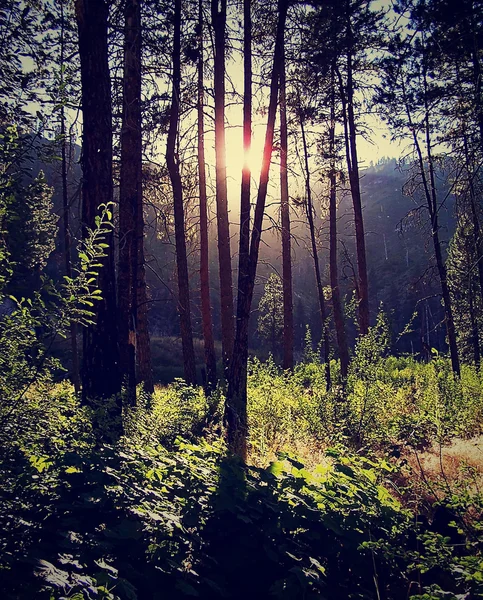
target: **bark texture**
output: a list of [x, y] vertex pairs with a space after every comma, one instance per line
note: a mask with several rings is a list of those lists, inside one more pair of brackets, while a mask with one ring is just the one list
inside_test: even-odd
[[[78, 27], [81, 68], [83, 128], [82, 167], [83, 172], [82, 191], [82, 218], [85, 236], [88, 228], [94, 228], [99, 205], [113, 201], [112, 165], [112, 118], [110, 77], [108, 59], [107, 23], [108, 9], [104, 0], [76, 0], [76, 18]], [[95, 324], [84, 328], [83, 345], [83, 399], [97, 397], [106, 398], [118, 393], [120, 389], [116, 312], [116, 297], [113, 242], [113, 233], [106, 234], [106, 241], [109, 245], [99, 273], [98, 286], [102, 293], [102, 300], [95, 304]]]
[[121, 144], [120, 184], [119, 199], [119, 251], [118, 274], [118, 291], [120, 368], [127, 390], [126, 396], [129, 404], [136, 404], [136, 338], [137, 316], [137, 273], [138, 261], [137, 252], [138, 238], [136, 230], [138, 215], [138, 196], [142, 194], [142, 152], [140, 96], [141, 92], [141, 73], [140, 68], [141, 52], [140, 5], [138, 0], [127, 0], [125, 6], [123, 97], [122, 127], [120, 139]]

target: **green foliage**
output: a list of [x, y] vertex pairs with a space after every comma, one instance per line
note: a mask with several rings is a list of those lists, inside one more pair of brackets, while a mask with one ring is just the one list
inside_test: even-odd
[[[50, 282], [44, 279], [42, 289], [34, 294], [33, 298], [23, 298], [19, 300], [13, 297], [8, 298], [11, 309], [0, 316], [0, 435], [7, 431], [15, 431], [19, 420], [23, 419], [29, 405], [28, 393], [33, 384], [40, 386], [50, 385], [53, 373], [61, 368], [59, 362], [50, 356], [50, 350], [57, 335], [66, 336], [70, 322], [74, 321], [83, 325], [92, 322], [92, 308], [100, 296], [96, 283], [100, 259], [104, 254], [104, 235], [112, 225], [112, 216], [109, 207], [101, 207], [101, 213], [98, 218], [97, 225], [83, 244], [80, 254], [80, 264], [72, 278], [65, 277], [61, 292]], [[7, 298], [0, 291], [0, 303], [7, 304]]]
[[221, 397], [219, 392], [213, 393], [208, 399], [202, 389], [187, 385], [183, 380], [177, 379], [174, 383], [166, 387], [157, 387], [151, 397], [140, 392], [137, 406], [131, 410], [126, 419], [125, 430], [129, 437], [136, 440], [140, 443], [149, 443], [161, 442], [165, 445], [172, 445], [178, 436], [188, 437], [192, 434], [199, 435], [212, 421], [221, 421]]
[[[387, 322], [382, 318], [357, 348], [345, 391], [336, 385], [329, 393], [325, 389], [325, 366], [316, 362], [297, 364], [293, 374], [284, 373], [270, 360], [265, 363], [255, 360], [250, 363], [248, 385], [248, 409], [250, 441], [255, 456], [263, 465], [277, 451], [314, 445], [341, 442], [352, 444], [368, 452], [400, 445], [420, 448], [435, 442], [447, 443], [454, 436], [471, 437], [482, 433], [483, 413], [483, 391], [481, 375], [472, 365], [463, 365], [460, 380], [456, 379], [446, 358], [437, 357], [427, 364], [417, 362], [412, 358], [384, 357], [387, 340]], [[338, 364], [333, 360], [331, 367], [333, 372], [337, 373]]]
[[[482, 337], [480, 333], [483, 324], [481, 319], [482, 311], [477, 267], [478, 257], [475, 244], [473, 227], [468, 216], [462, 214], [459, 218], [456, 231], [450, 243], [446, 265], [447, 266], [448, 282], [453, 303], [455, 324], [457, 334], [458, 348], [462, 361], [473, 365], [479, 357]], [[475, 357], [475, 345], [477, 348]]]

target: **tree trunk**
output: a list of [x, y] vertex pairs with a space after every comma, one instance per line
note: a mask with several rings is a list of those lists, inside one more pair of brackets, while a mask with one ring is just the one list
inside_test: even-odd
[[289, 193], [287, 164], [288, 152], [288, 141], [286, 95], [285, 60], [284, 44], [282, 44], [282, 52], [280, 74], [280, 168], [281, 203], [282, 270], [283, 292], [283, 368], [292, 370], [294, 365], [293, 347], [294, 343], [293, 298], [292, 281], [291, 240]]
[[233, 453], [246, 457], [246, 440], [247, 426], [246, 401], [248, 350], [248, 319], [245, 319], [245, 310], [248, 300], [250, 261], [249, 251], [250, 243], [250, 220], [251, 204], [250, 192], [251, 174], [249, 160], [252, 136], [252, 35], [251, 0], [244, 0], [244, 82], [243, 129], [244, 163], [242, 173], [240, 211], [240, 231], [236, 331], [235, 345], [229, 372], [229, 389], [228, 393], [235, 397], [233, 404], [238, 412], [233, 412], [227, 399], [225, 417], [230, 448]]
[[211, 0], [211, 11], [214, 36], [214, 89], [215, 111], [215, 143], [216, 169], [216, 194], [220, 295], [223, 361], [226, 369], [229, 363], [233, 349], [234, 337], [234, 315], [229, 221], [228, 212], [225, 135], [225, 40], [226, 18], [226, 0]]
[[[78, 27], [81, 70], [83, 123], [82, 165], [83, 173], [82, 193], [83, 197], [82, 217], [85, 237], [88, 233], [88, 228], [94, 228], [99, 205], [112, 202], [113, 196], [112, 167], [112, 119], [110, 78], [108, 58], [107, 23], [108, 10], [104, 0], [76, 0], [76, 16]], [[118, 364], [118, 352], [115, 274], [114, 265], [113, 232], [105, 235], [108, 247], [99, 272], [98, 286], [102, 293], [102, 300], [95, 304], [95, 324], [84, 328], [83, 345], [83, 399], [98, 397], [106, 398], [118, 393], [121, 386]]]
[[341, 90], [345, 101], [344, 117], [347, 121], [346, 150], [349, 178], [354, 214], [358, 279], [358, 298], [359, 302], [358, 313], [359, 330], [361, 335], [367, 335], [370, 321], [369, 316], [369, 307], [368, 284], [364, 229], [357, 149], [357, 134], [354, 110], [354, 91], [352, 58], [353, 46], [353, 39], [352, 26], [348, 8], [347, 13], [347, 80], [345, 89]]
[[328, 391], [331, 387], [330, 356], [330, 349], [327, 314], [324, 297], [316, 239], [314, 219], [314, 211], [312, 199], [310, 179], [310, 172], [308, 156], [308, 151], [303, 116], [300, 114], [300, 121], [304, 155], [307, 204], [307, 217], [308, 221], [313, 259], [316, 279], [316, 283], [322, 327], [322, 345], [326, 376], [326, 388]]
[[287, 12], [287, 0], [278, 0], [278, 17], [276, 39], [270, 89], [270, 97], [266, 132], [262, 163], [249, 254], [247, 278], [243, 281], [244, 288], [239, 290], [239, 297], [237, 319], [237, 328], [233, 356], [230, 364], [225, 412], [225, 420], [227, 428], [227, 440], [230, 451], [245, 460], [247, 455], [247, 435], [248, 431], [247, 414], [247, 386], [248, 327], [256, 273], [269, 176], [275, 125], [284, 30]]
[[210, 296], [209, 269], [209, 247], [207, 201], [204, 138], [204, 72], [203, 17], [202, 0], [199, 0], [198, 5], [199, 46], [198, 71], [198, 155], [199, 195], [200, 209], [200, 283], [202, 323], [206, 371], [206, 390], [208, 394], [215, 389], [217, 380], [216, 367], [216, 359], [213, 333]]
[[330, 170], [329, 178], [330, 182], [329, 203], [329, 252], [331, 295], [332, 300], [333, 312], [340, 362], [341, 376], [344, 381], [347, 377], [349, 364], [349, 356], [339, 282], [338, 273], [337, 248], [337, 199], [336, 195], [335, 134], [335, 104], [334, 77], [332, 72], [332, 91], [331, 96], [329, 140]]
[[[64, 247], [65, 269], [65, 275], [70, 278], [72, 277], [71, 258], [71, 244], [69, 218], [70, 209], [69, 205], [68, 196], [67, 163], [66, 135], [65, 122], [65, 111], [63, 106], [61, 112], [61, 137], [62, 139], [61, 146], [62, 190], [63, 208], [63, 227]], [[70, 328], [72, 367], [72, 381], [76, 393], [80, 392], [80, 379], [79, 360], [77, 338], [77, 324], [71, 321]]]
[[[428, 205], [431, 221], [432, 236], [438, 272], [440, 277], [445, 313], [445, 317], [453, 372], [459, 377], [460, 375], [460, 366], [450, 292], [447, 280], [447, 273], [445, 263], [443, 259], [439, 236], [438, 213], [437, 195], [435, 179], [434, 166], [432, 155], [430, 113], [428, 97], [426, 69], [424, 58], [423, 61], [424, 91], [425, 126], [427, 160], [429, 171], [430, 192], [427, 196]], [[428, 186], [426, 182], [425, 187], [426, 195]], [[424, 174], [424, 164], [421, 167]]]
[[[66, 125], [65, 108], [62, 104], [60, 117], [61, 121], [61, 165], [62, 187], [63, 217], [63, 236], [64, 246], [65, 274], [67, 278], [72, 278], [72, 264], [70, 228], [70, 210], [68, 196], [68, 175], [67, 152]], [[77, 324], [71, 321], [70, 328], [72, 367], [72, 382], [77, 395], [80, 391], [81, 384], [80, 379], [79, 359], [77, 339]], [[61, 15], [61, 23], [60, 58], [61, 72], [60, 76], [62, 91], [64, 88], [65, 41], [64, 34], [65, 30], [64, 11], [64, 1], [62, 0], [60, 5]]]
[[426, 156], [429, 173], [429, 182], [426, 172], [424, 160], [420, 142], [417, 135], [417, 130], [413, 120], [404, 85], [402, 89], [409, 126], [412, 133], [414, 147], [418, 158], [418, 163], [423, 185], [424, 193], [431, 222], [431, 232], [436, 262], [441, 286], [449, 345], [453, 372], [459, 377], [460, 373], [460, 367], [452, 307], [447, 278], [446, 266], [443, 259], [439, 235], [438, 213], [437, 196], [431, 147], [431, 129], [430, 125], [427, 83], [425, 68], [423, 66], [424, 86], [424, 128], [426, 148]]
[[142, 150], [140, 97], [141, 93], [141, 51], [140, 6], [139, 0], [127, 0], [125, 6], [125, 22], [122, 126], [120, 139], [121, 145], [119, 205], [119, 242], [118, 287], [120, 370], [127, 388], [127, 400], [129, 405], [134, 405], [136, 401], [136, 339], [137, 317], [136, 311], [137, 303], [137, 271], [138, 261], [137, 250], [138, 238], [136, 230], [138, 217], [138, 196], [142, 194]]
[[178, 283], [178, 306], [182, 344], [185, 378], [188, 384], [196, 384], [196, 371], [190, 311], [189, 279], [186, 246], [184, 218], [183, 195], [182, 183], [178, 159], [176, 153], [176, 140], [178, 128], [181, 73], [181, 0], [175, 0], [174, 9], [173, 71], [172, 100], [166, 152], [167, 165], [173, 189], [175, 233], [175, 237]]
[[137, 27], [138, 31], [134, 39], [137, 65], [136, 80], [138, 99], [135, 109], [140, 113], [135, 115], [139, 122], [139, 127], [136, 132], [138, 141], [136, 146], [139, 184], [137, 196], [136, 223], [135, 229], [137, 262], [136, 271], [134, 296], [136, 323], [136, 383], [142, 383], [145, 392], [151, 395], [154, 391], [154, 386], [148, 314], [149, 310], [149, 304], [146, 281], [144, 245], [144, 216], [143, 193], [142, 144], [142, 123], [141, 102], [142, 80], [142, 35], [141, 12], [142, 0], [129, 0], [135, 3]]

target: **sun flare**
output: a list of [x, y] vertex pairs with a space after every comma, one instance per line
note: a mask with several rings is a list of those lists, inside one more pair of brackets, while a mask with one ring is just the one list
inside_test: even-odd
[[227, 129], [226, 138], [226, 156], [227, 176], [239, 180], [243, 169], [247, 164], [251, 172], [252, 177], [258, 178], [260, 170], [263, 153], [263, 137], [259, 132], [255, 131], [252, 137], [252, 144], [247, 153], [243, 148], [243, 136], [241, 128]]

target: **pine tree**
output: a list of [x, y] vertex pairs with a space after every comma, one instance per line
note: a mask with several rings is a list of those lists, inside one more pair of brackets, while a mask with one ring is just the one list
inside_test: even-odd
[[470, 219], [464, 214], [459, 216], [457, 228], [450, 244], [447, 261], [448, 284], [454, 308], [454, 315], [458, 347], [462, 361], [472, 363], [479, 367], [481, 358], [481, 338], [482, 316], [481, 295], [477, 293], [479, 286], [478, 272], [476, 267], [478, 258], [474, 242], [473, 227]]

